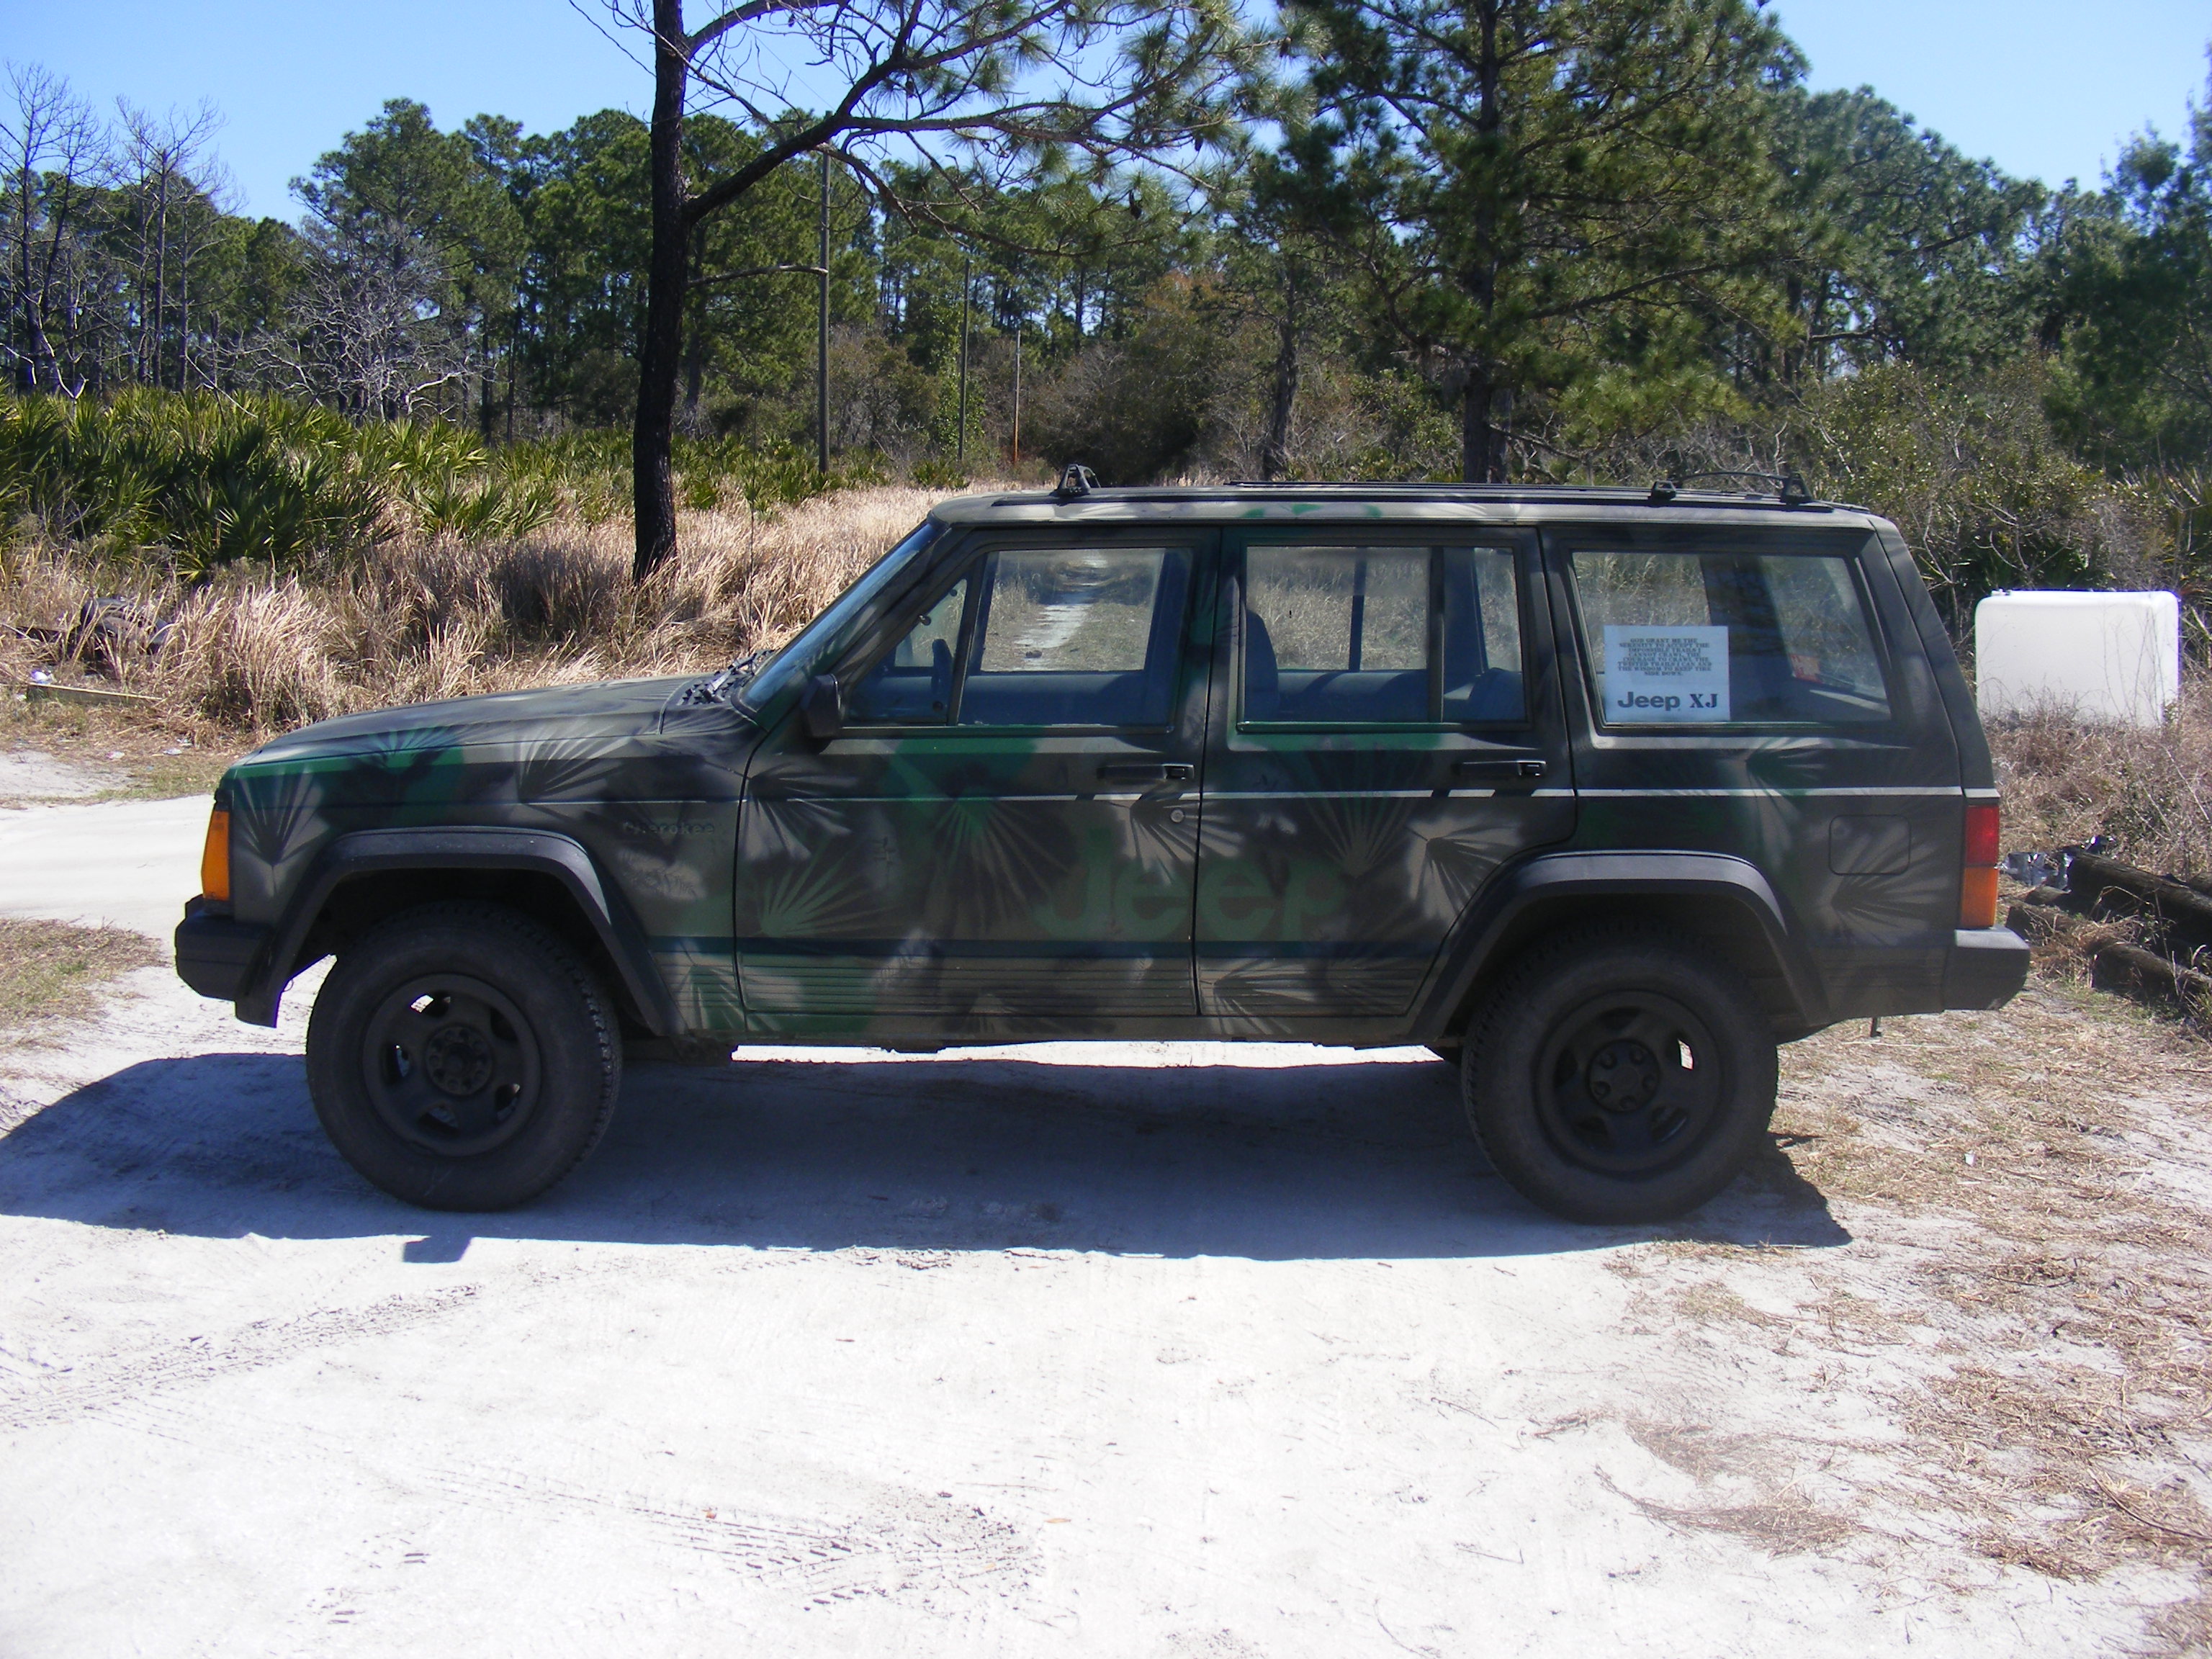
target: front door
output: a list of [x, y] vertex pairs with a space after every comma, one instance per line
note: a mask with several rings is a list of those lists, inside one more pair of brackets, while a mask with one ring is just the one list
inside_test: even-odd
[[1533, 538], [1523, 534], [1317, 526], [1248, 532], [1224, 548], [1217, 674], [1229, 694], [1217, 696], [1206, 781], [1194, 939], [1201, 1012], [1295, 1034], [1300, 1018], [1405, 1015], [1450, 928], [1499, 866], [1530, 848], [1567, 837], [1575, 821], [1572, 781], [1549, 644]]
[[747, 1010], [772, 1030], [894, 1033], [902, 1016], [936, 1030], [950, 1019], [1006, 1036], [1066, 1030], [1104, 1034], [1115, 1017], [1192, 1016], [1191, 921], [1206, 701], [1205, 661], [1188, 639], [1210, 571], [1206, 538], [1188, 533], [1042, 531], [972, 539], [877, 637], [872, 653], [839, 668], [848, 708], [844, 731], [823, 744], [791, 724], [766, 743], [749, 780], [737, 879], [742, 988]]

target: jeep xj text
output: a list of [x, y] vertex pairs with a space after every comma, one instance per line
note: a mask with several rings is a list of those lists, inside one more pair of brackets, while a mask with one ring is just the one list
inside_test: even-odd
[[1100, 490], [1066, 489], [948, 500], [780, 653], [714, 675], [490, 696], [331, 720], [273, 742], [234, 767], [217, 789], [202, 884], [176, 937], [182, 977], [261, 1024], [304, 967], [334, 954], [307, 1034], [311, 1092], [332, 1141], [368, 1181], [417, 1205], [471, 1210], [525, 1202], [574, 1168], [607, 1127], [625, 1054], [716, 1054], [745, 1041], [937, 1047], [1048, 1039], [1237, 1039], [1431, 1047], [1459, 1064], [1469, 1122], [1500, 1173], [1531, 1200], [1570, 1218], [1638, 1221], [1677, 1214], [1720, 1191], [1766, 1129], [1778, 1044], [1844, 1018], [2001, 1006], [2024, 982], [2026, 947], [1995, 924], [1997, 806], [1988, 749], [1951, 647], [1894, 527], [1856, 508], [1715, 495], [1367, 485]]

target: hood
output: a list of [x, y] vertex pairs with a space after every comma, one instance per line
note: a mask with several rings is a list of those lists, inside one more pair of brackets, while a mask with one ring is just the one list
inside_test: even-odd
[[441, 747], [479, 747], [559, 739], [611, 740], [657, 731], [665, 709], [697, 676], [601, 682], [495, 694], [398, 707], [325, 720], [279, 738], [245, 757], [240, 765], [283, 764]]

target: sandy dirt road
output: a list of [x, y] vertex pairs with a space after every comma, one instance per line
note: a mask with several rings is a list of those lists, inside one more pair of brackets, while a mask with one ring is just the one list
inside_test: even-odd
[[[304, 981], [274, 1033], [241, 1026], [154, 969], [95, 1021], [0, 1054], [0, 1655], [1159, 1655], [1164, 1656], [2070, 1654], [2175, 1650], [2200, 1595], [2201, 1553], [2155, 1532], [2076, 1572], [2008, 1547], [2002, 1469], [1934, 1474], [1947, 1431], [1916, 1413], [1972, 1365], [2063, 1368], [2089, 1341], [1959, 1301], [1930, 1271], [2013, 1259], [1971, 1208], [1899, 1200], [1911, 1182], [1850, 1148], [1945, 1163], [1984, 1084], [1929, 1074], [2090, 1012], [2042, 993], [2008, 1015], [1919, 1023], [1921, 1049], [1840, 1032], [1792, 1052], [1782, 1151], [1690, 1224], [1667, 1230], [1573, 1229], [1534, 1212], [1480, 1167], [1458, 1121], [1452, 1073], [1423, 1053], [1077, 1044], [908, 1060], [869, 1051], [753, 1052], [726, 1073], [639, 1066], [598, 1158], [538, 1206], [499, 1218], [433, 1218], [368, 1190], [321, 1139], [301, 1082]], [[129, 803], [0, 817], [0, 909], [165, 926], [194, 866], [202, 808]], [[2205, 1083], [2166, 1068], [2091, 1086], [2126, 1091], [2125, 1190], [2169, 1220], [2203, 1205]], [[2208, 1449], [2182, 1433], [2111, 1466], [2136, 1510], [2185, 1534]]]

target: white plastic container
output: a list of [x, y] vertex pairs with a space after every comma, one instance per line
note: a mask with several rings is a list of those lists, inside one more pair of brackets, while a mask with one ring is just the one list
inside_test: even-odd
[[1978, 604], [1975, 619], [1975, 661], [1978, 708], [1984, 719], [2051, 710], [2092, 720], [2140, 726], [2157, 726], [2179, 695], [2179, 599], [2171, 592], [2021, 591], [1996, 592]]

